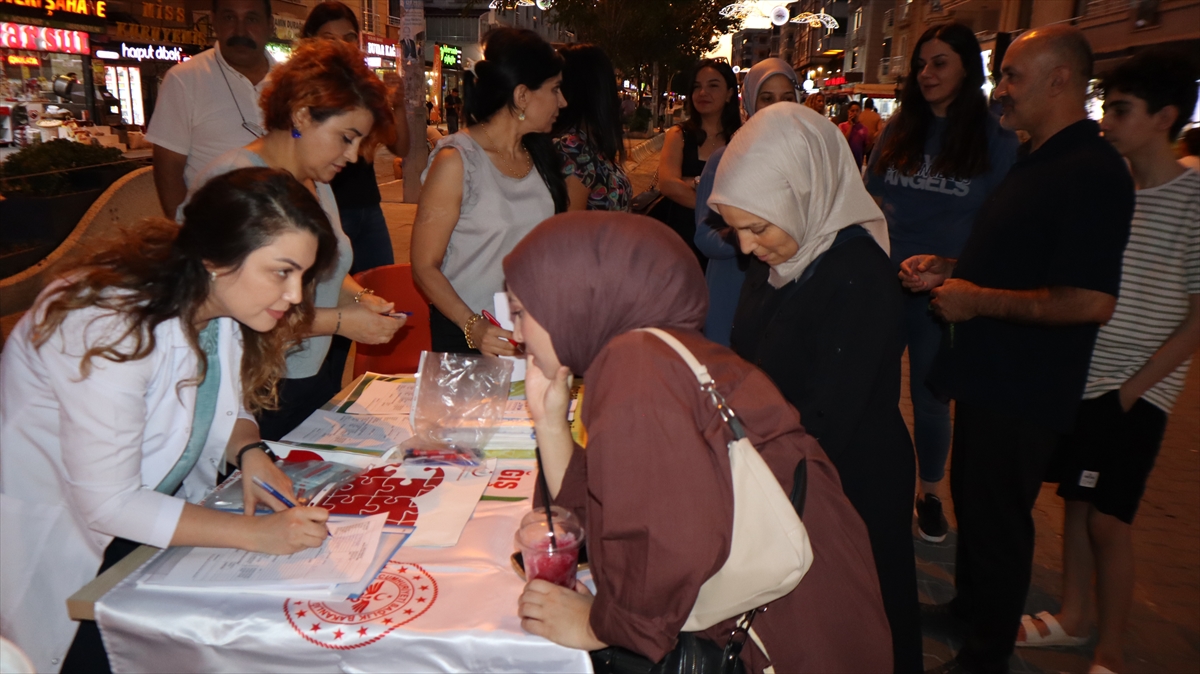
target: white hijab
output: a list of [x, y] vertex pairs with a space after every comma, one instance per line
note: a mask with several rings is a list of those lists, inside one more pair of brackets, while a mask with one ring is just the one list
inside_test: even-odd
[[777, 289], [800, 277], [812, 261], [830, 248], [838, 232], [851, 225], [860, 225], [868, 231], [886, 254], [891, 252], [884, 216], [866, 189], [847, 142], [840, 130], [820, 114], [798, 103], [779, 102], [757, 113], [733, 135], [718, 168], [708, 206], [729, 205], [756, 215], [781, 228], [798, 243], [800, 249], [790, 259], [771, 268], [769, 283]]

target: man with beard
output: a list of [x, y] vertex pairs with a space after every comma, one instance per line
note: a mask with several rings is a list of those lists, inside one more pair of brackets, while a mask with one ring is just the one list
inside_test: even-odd
[[274, 62], [266, 53], [266, 45], [274, 31], [270, 0], [213, 0], [212, 24], [217, 40], [213, 48], [169, 70], [163, 80], [146, 138], [153, 145], [154, 176], [159, 199], [165, 214], [171, 218], [186, 196], [190, 182], [200, 170], [216, 157], [231, 149], [243, 146], [264, 134], [259, 98]]

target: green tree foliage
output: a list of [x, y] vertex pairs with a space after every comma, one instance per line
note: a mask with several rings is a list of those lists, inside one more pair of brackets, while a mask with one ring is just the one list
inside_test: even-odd
[[656, 62], [673, 69], [685, 68], [716, 46], [719, 35], [737, 30], [740, 20], [721, 17], [719, 11], [731, 0], [556, 0], [550, 11], [551, 21], [575, 33], [579, 41], [597, 44], [605, 50], [617, 68], [627, 73], [639, 70]]

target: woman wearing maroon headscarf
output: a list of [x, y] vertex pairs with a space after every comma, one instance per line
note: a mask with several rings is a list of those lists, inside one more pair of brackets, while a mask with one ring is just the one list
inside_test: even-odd
[[[593, 651], [615, 645], [658, 663], [674, 648], [702, 584], [721, 568], [729, 554], [733, 522], [733, 491], [727, 445], [733, 436], [683, 360], [659, 338], [635, 329], [656, 326], [675, 336], [703, 363], [786, 493], [790, 493], [797, 464], [807, 459], [807, 489], [803, 517], [815, 558], [801, 585], [757, 615], [753, 627], [762, 644], [747, 642], [740, 655], [748, 671], [869, 672], [892, 670], [890, 639], [865, 526], [843, 494], [835, 469], [768, 377], [727, 349], [704, 339], [701, 332], [707, 307], [706, 283], [688, 247], [670, 229], [648, 218], [618, 213], [588, 212], [558, 215], [537, 226], [504, 260], [517, 340], [524, 342], [529, 364], [526, 386], [549, 486], [557, 504], [573, 509], [585, 524], [596, 596], [535, 580], [528, 584], [518, 606], [524, 629], [563, 645]], [[584, 374], [588, 386], [581, 413], [590, 438], [585, 449], [573, 443], [566, 420], [569, 374]], [[724, 647], [735, 621], [729, 619], [697, 635]]]

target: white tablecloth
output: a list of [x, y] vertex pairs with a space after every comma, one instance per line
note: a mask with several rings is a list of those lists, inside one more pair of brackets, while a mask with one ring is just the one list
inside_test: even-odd
[[[447, 549], [402, 547], [360, 602], [323, 602], [244, 594], [172, 592], [137, 588], [135, 572], [97, 602], [95, 610], [114, 672], [211, 671], [376, 672], [592, 672], [587, 652], [564, 648], [522, 630], [515, 610], [523, 584], [509, 563], [517, 523], [530, 507], [529, 499], [514, 502], [482, 500], [456, 546]], [[514, 490], [489, 489], [488, 494], [511, 496]]]

